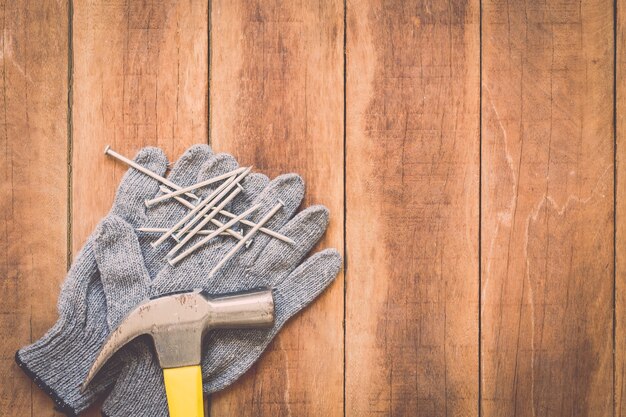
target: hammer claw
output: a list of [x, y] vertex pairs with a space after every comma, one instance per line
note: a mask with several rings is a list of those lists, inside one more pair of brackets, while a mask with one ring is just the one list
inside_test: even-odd
[[93, 379], [99, 371], [115, 352], [135, 338], [145, 333], [140, 315], [142, 310], [139, 308], [130, 312], [122, 322], [107, 338], [104, 344], [98, 354], [81, 387], [81, 391], [85, 391], [88, 385]]

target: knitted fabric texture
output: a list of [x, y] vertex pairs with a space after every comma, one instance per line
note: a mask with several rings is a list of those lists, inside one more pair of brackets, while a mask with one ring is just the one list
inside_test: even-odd
[[[265, 226], [293, 239], [296, 244], [289, 244], [261, 233], [256, 234], [250, 247], [242, 249], [214, 275], [208, 276], [211, 270], [238, 241], [230, 237], [217, 237], [175, 266], [165, 265], [151, 282], [149, 270], [141, 258], [141, 237], [137, 236], [132, 226], [119, 217], [111, 217], [104, 223], [95, 245], [97, 263], [108, 273], [101, 276], [105, 292], [113, 285], [126, 288], [131, 297], [123, 297], [120, 302], [126, 304], [126, 312], [134, 307], [139, 296], [161, 294], [173, 291], [200, 288], [214, 294], [264, 287], [272, 288], [275, 302], [275, 325], [269, 329], [245, 330], [215, 330], [205, 340], [202, 363], [204, 391], [208, 393], [221, 389], [233, 382], [253, 364], [287, 320], [307, 305], [331, 283], [340, 269], [341, 259], [336, 250], [325, 250], [305, 259], [306, 255], [325, 232], [328, 222], [328, 210], [322, 206], [312, 206], [294, 216], [304, 194], [303, 180], [295, 174], [282, 175], [267, 184], [267, 179], [258, 175], [248, 177], [243, 183], [244, 192], [235, 199], [231, 207], [236, 214], [253, 204], [260, 204], [261, 208], [248, 218], [257, 223], [279, 200], [285, 204]], [[134, 416], [167, 416], [168, 412], [161, 370], [149, 344], [131, 343], [136, 358], [123, 371], [103, 407], [104, 414], [109, 417]], [[237, 167], [233, 159], [230, 166], [224, 166], [212, 172], [214, 176]], [[171, 217], [167, 227], [175, 224], [179, 218]], [[208, 186], [201, 194], [205, 196], [214, 189]]]
[[[128, 293], [129, 289], [112, 284], [105, 290], [100, 276], [107, 273], [96, 261], [94, 246], [103, 224], [111, 217], [121, 219], [133, 228], [142, 225], [162, 224], [161, 218], [181, 215], [186, 211], [178, 203], [170, 202], [148, 210], [144, 203], [145, 199], [154, 197], [159, 191], [160, 183], [133, 169], [129, 169], [120, 183], [112, 209], [86, 243], [76, 258], [62, 286], [58, 304], [59, 318], [53, 327], [40, 339], [16, 352], [16, 362], [37, 385], [53, 398], [59, 410], [68, 415], [76, 415], [88, 407], [100, 393], [110, 387], [122, 366], [119, 359], [129, 355], [119, 355], [111, 361], [83, 394], [79, 388], [110, 329], [109, 324], [121, 318], [119, 299], [128, 298], [137, 299], [140, 295]], [[208, 145], [193, 146], [177, 161], [170, 176], [172, 181], [183, 186], [192, 184], [212, 154]], [[155, 249], [149, 245], [150, 239], [140, 242], [139, 250], [149, 275], [155, 275], [164, 265], [164, 254], [172, 247], [168, 245]], [[161, 175], [165, 174], [168, 163], [163, 152], [155, 148], [144, 148], [136, 156], [134, 161]]]

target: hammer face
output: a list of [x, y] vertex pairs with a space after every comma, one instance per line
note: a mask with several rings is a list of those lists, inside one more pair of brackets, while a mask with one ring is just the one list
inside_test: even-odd
[[216, 328], [243, 328], [266, 327], [271, 326], [274, 321], [274, 304], [271, 290], [267, 289], [252, 290], [215, 296], [204, 293], [209, 307], [209, 314], [205, 323], [205, 330]]

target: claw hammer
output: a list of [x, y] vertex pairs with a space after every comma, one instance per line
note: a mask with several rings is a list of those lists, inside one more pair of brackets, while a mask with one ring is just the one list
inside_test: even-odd
[[218, 296], [212, 296], [201, 290], [195, 290], [166, 294], [146, 300], [129, 313], [111, 333], [99, 352], [82, 386], [83, 391], [109, 358], [126, 344], [138, 336], [147, 334], [152, 337], [159, 363], [163, 371], [164, 380], [170, 417], [203, 417], [202, 377], [200, 368], [202, 338], [207, 331], [217, 328], [237, 328], [270, 327], [274, 321], [274, 304], [271, 290], [267, 289], [255, 291], [234, 293]]

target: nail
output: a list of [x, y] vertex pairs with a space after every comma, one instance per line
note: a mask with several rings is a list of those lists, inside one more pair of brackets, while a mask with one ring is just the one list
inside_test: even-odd
[[[247, 240], [245, 244], [246, 249], [253, 243], [254, 239], [249, 239], [251, 240]], [[244, 235], [244, 231], [241, 227], [239, 230], [242, 236]], [[258, 230], [260, 231], [264, 228], [262, 228]]]
[[[138, 232], [147, 233], [163, 233], [167, 231], [167, 228], [153, 228], [141, 227], [134, 229]], [[196, 234], [200, 235], [205, 236], [213, 233], [213, 230], [201, 230]], [[233, 236], [233, 234], [229, 233], [229, 229], [220, 233], [220, 235], [227, 236]], [[236, 237], [241, 238], [244, 236], [237, 232], [230, 230], [230, 232], [234, 233]], [[220, 228], [223, 224], [221, 222], [215, 221], [220, 224]]]
[[224, 230], [234, 224], [241, 219], [249, 215], [253, 212], [257, 210], [261, 205], [257, 204], [234, 218], [225, 224], [221, 227], [217, 229], [212, 233], [205, 237], [189, 248], [176, 257], [170, 260], [169, 263], [173, 266], [186, 257], [218, 235]]
[[[177, 252], [205, 226], [221, 209], [233, 199], [242, 191], [241, 186], [232, 191], [232, 193], [221, 202], [220, 205], [213, 209], [212, 213], [207, 216], [198, 223], [195, 228], [186, 234], [180, 241], [167, 255], [169, 257], [173, 256]], [[202, 218], [204, 216], [199, 214], [198, 217]], [[178, 235], [179, 239], [182, 235]]]
[[149, 207], [160, 202], [174, 197], [197, 189], [229, 178], [234, 176], [246, 170], [245, 166], [232, 171], [200, 182], [190, 186], [171, 192], [165, 194], [150, 200], [145, 201], [146, 206]]
[[207, 276], [212, 276], [222, 266], [246, 243], [246, 241], [253, 237], [254, 234], [266, 223], [273, 217], [276, 212], [284, 206], [283, 202], [279, 200], [279, 202], [247, 233], [242, 240], [239, 241], [211, 271]]
[[[181, 188], [181, 187], [172, 182], [165, 178], [142, 166], [134, 161], [112, 150], [109, 145], [106, 145], [104, 153], [109, 156], [110, 156], [143, 173], [152, 178], [173, 189], [177, 190]], [[200, 199], [192, 193], [186, 193], [186, 195], [197, 200]]]

